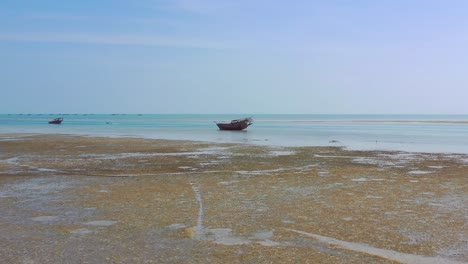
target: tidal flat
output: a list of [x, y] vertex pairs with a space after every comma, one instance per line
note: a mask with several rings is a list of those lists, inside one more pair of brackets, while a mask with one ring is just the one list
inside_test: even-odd
[[272, 147], [251, 145], [127, 138], [92, 137], [65, 135], [3, 134], [0, 139], [0, 258], [3, 263], [468, 263], [468, 154], [420, 153], [380, 151], [352, 151], [337, 147]]

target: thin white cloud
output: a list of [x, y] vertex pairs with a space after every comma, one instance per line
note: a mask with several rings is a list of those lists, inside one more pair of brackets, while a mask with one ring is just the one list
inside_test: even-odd
[[58, 13], [31, 13], [33, 14], [28, 14], [23, 16], [24, 19], [34, 21], [60, 21], [77, 22], [88, 21], [94, 19], [94, 17], [79, 15], [74, 14]]
[[20, 16], [20, 18], [28, 22], [49, 22], [60, 23], [60, 25], [74, 23], [88, 25], [96, 24], [117, 25], [127, 25], [151, 27], [156, 26], [161, 26], [173, 28], [185, 28], [193, 24], [191, 22], [163, 17], [151, 16], [153, 17], [129, 16], [103, 15], [83, 15], [68, 13], [31, 13]]
[[227, 11], [231, 12], [234, 10], [240, 10], [238, 9], [244, 5], [241, 1], [211, 0], [178, 0], [172, 2], [173, 8], [179, 11], [196, 14], [203, 15], [219, 15]]
[[212, 5], [211, 1], [188, 0], [187, 0], [180, 0], [174, 2], [175, 8], [187, 12], [201, 14], [206, 14], [213, 13], [215, 10], [219, 8], [215, 5]]
[[62, 43], [89, 44], [114, 45], [130, 45], [153, 46], [163, 46], [180, 47], [199, 48], [222, 49], [229, 48], [226, 46], [216, 42], [194, 39], [187, 39], [175, 37], [171, 37], [152, 35], [111, 34], [79, 33], [14, 33], [10, 34], [0, 34], [0, 41], [25, 42], [39, 42]]

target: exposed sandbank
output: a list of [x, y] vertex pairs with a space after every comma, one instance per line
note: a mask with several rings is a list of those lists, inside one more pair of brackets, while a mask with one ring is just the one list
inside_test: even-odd
[[56, 135], [0, 135], [11, 140], [0, 141], [0, 243], [0, 255], [7, 263], [60, 263], [67, 262], [112, 263], [149, 263], [153, 262], [200, 263], [286, 263], [401, 263], [405, 260], [378, 255], [383, 252], [409, 257], [406, 263], [414, 263], [418, 260], [441, 260], [451, 263], [468, 262], [468, 155], [367, 151], [348, 151], [333, 147], [306, 147], [286, 148], [127, 138], [102, 138]]

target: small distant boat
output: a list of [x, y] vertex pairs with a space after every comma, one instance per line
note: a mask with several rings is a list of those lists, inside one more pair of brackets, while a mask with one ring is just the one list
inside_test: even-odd
[[218, 126], [220, 130], [241, 130], [245, 129], [249, 126], [253, 124], [253, 119], [249, 117], [250, 118], [238, 119], [232, 120], [232, 121], [228, 123], [226, 122], [215, 122], [217, 126]]
[[63, 118], [56, 118], [52, 120], [49, 120], [48, 123], [50, 124], [61, 124], [63, 120]]

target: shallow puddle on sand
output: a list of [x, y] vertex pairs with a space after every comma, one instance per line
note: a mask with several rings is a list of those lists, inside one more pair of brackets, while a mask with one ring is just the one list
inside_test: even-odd
[[217, 244], [228, 245], [238, 245], [249, 244], [251, 241], [248, 239], [242, 237], [234, 236], [232, 234], [232, 229], [228, 228], [217, 228], [213, 229], [207, 229], [206, 232], [206, 240], [210, 240]]
[[92, 233], [94, 232], [86, 228], [80, 228], [82, 229], [78, 229], [70, 231], [70, 233], [79, 235], [83, 235]]
[[253, 236], [253, 239], [269, 239], [273, 237], [273, 231], [269, 230], [260, 230], [256, 232], [255, 232]]
[[119, 222], [117, 221], [103, 220], [99, 220], [97, 221], [93, 221], [85, 223], [85, 225], [96, 226], [110, 226], [115, 224]]
[[324, 243], [335, 246], [352, 251], [359, 252], [380, 257], [391, 260], [396, 261], [403, 263], [416, 264], [461, 264], [465, 262], [455, 261], [438, 257], [431, 257], [412, 254], [402, 253], [396, 251], [377, 248], [370, 246], [366, 244], [344, 241], [336, 239], [302, 231], [293, 229], [287, 229], [287, 230], [310, 237], [314, 238]]
[[384, 181], [384, 179], [367, 178], [366, 178], [362, 177], [360, 178], [356, 178], [351, 180], [351, 181], [358, 182], [363, 182], [378, 181]]
[[47, 222], [54, 221], [58, 219], [58, 216], [40, 216], [31, 218], [33, 221], [43, 222]]

